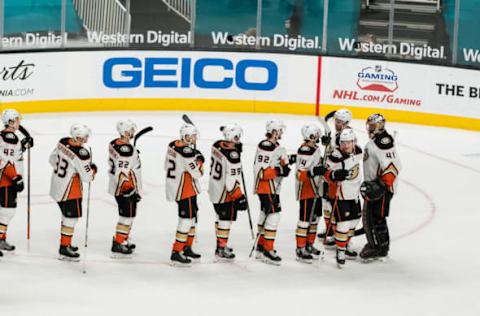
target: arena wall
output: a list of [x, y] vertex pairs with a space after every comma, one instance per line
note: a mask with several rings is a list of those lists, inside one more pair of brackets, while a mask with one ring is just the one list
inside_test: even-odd
[[350, 58], [325, 57], [256, 53], [247, 53], [115, 50], [110, 51], [47, 52], [6, 54], [0, 55], [0, 99], [2, 108], [13, 107], [24, 113], [99, 111], [126, 111], [165, 110], [284, 113], [310, 115], [323, 115], [332, 110], [343, 107], [351, 109], [355, 118], [363, 119], [373, 112], [382, 112], [391, 121], [476, 130], [480, 130], [480, 77], [478, 71], [446, 67]]

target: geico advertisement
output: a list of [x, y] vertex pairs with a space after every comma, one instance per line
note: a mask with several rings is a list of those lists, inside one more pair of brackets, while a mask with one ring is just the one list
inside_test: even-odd
[[480, 78], [477, 71], [438, 66], [434, 66], [382, 61], [342, 58], [324, 57], [322, 61], [321, 103], [326, 104], [340, 105], [410, 111], [480, 118], [480, 87]]
[[[107, 52], [74, 52], [3, 55], [0, 61], [0, 72], [3, 68], [2, 78], [7, 78], [0, 83], [1, 97], [10, 101], [21, 100], [41, 100], [103, 98], [194, 98], [244, 100], [256, 100], [313, 103], [315, 99], [317, 74], [312, 64], [316, 62], [316, 57], [266, 54], [230, 53], [206, 52], [111, 51]], [[30, 94], [15, 92], [17, 88], [32, 89]]]

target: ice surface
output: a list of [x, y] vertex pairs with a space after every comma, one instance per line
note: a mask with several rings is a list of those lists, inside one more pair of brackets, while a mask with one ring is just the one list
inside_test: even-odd
[[[295, 231], [299, 208], [294, 197], [294, 180], [291, 175], [285, 182], [281, 198], [283, 210], [276, 246], [284, 260], [279, 268], [246, 259], [252, 243], [246, 213], [242, 213], [232, 229], [230, 244], [236, 251], [238, 260], [234, 264], [213, 263], [215, 243], [214, 228], [214, 213], [206, 192], [208, 176], [202, 180], [203, 193], [199, 199], [198, 241], [193, 247], [203, 255], [202, 262], [189, 269], [169, 267], [169, 257], [177, 223], [176, 205], [165, 200], [163, 162], [167, 144], [177, 136], [182, 112], [117, 112], [110, 113], [26, 115], [23, 122], [35, 138], [35, 146], [32, 150], [32, 241], [28, 252], [26, 238], [26, 194], [22, 193], [16, 215], [9, 227], [9, 240], [17, 246], [16, 254], [0, 258], [0, 315], [166, 315], [170, 314], [181, 315], [306, 315], [339, 314], [370, 315], [480, 315], [480, 252], [478, 246], [478, 229], [480, 218], [478, 203], [480, 167], [480, 133], [450, 129], [388, 123], [389, 131], [396, 131], [403, 168], [398, 195], [394, 197], [389, 221], [393, 240], [389, 262], [366, 264], [348, 261], [345, 270], [336, 269], [333, 252], [327, 252], [326, 259], [318, 264], [306, 265], [295, 261]], [[81, 274], [82, 264], [57, 261], [60, 223], [60, 210], [48, 195], [51, 168], [48, 163], [48, 155], [60, 137], [66, 136], [73, 122], [87, 123], [94, 130], [90, 142], [93, 149], [93, 158], [99, 167], [99, 173], [92, 187], [87, 274]], [[107, 194], [107, 144], [116, 136], [115, 123], [119, 118], [132, 118], [141, 127], [151, 125], [156, 129], [138, 142], [142, 157], [145, 192], [132, 233], [138, 248], [133, 259], [127, 260], [109, 259], [109, 250], [117, 218], [117, 211], [112, 197]], [[252, 192], [252, 165], [255, 148], [264, 133], [264, 123], [268, 118], [279, 117], [288, 125], [282, 143], [293, 153], [301, 142], [300, 129], [303, 123], [317, 121], [314, 117], [284, 115], [267, 115], [188, 112], [200, 130], [199, 148], [209, 161], [210, 147], [213, 141], [221, 137], [218, 127], [228, 122], [237, 122], [244, 127], [244, 166], [253, 218], [257, 219], [259, 204]], [[77, 227], [73, 244], [82, 245], [85, 223], [83, 218]], [[361, 146], [367, 139], [362, 121], [353, 121]], [[364, 236], [353, 238], [354, 247], [360, 249], [365, 241]]]

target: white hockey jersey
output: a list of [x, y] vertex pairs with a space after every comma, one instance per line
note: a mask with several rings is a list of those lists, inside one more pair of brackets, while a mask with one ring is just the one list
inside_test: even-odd
[[169, 144], [165, 160], [164, 168], [166, 172], [166, 196], [168, 201], [179, 201], [199, 194], [200, 192], [199, 178], [203, 175], [203, 164], [197, 158], [199, 152], [188, 146], [182, 141], [178, 140], [172, 142]]
[[[326, 176], [329, 181], [329, 196], [332, 200], [338, 197], [339, 200], [359, 200], [360, 196], [360, 188], [362, 181], [362, 158], [363, 154], [361, 148], [356, 145], [353, 154], [343, 154], [338, 147], [334, 150], [327, 160], [327, 165], [330, 170], [326, 175]], [[349, 171], [349, 174], [345, 180], [340, 182], [333, 182], [331, 178], [332, 171], [340, 169], [345, 169]]]
[[118, 138], [110, 142], [109, 147], [109, 162], [110, 166], [109, 175], [109, 193], [115, 196], [121, 195], [125, 192], [132, 189], [140, 194], [142, 189], [141, 162], [137, 150], [130, 144], [122, 141]]
[[241, 183], [242, 183], [242, 167], [240, 153], [236, 148], [234, 143], [220, 140], [212, 144], [211, 159], [209, 186], [208, 190], [211, 202], [215, 204], [233, 201], [241, 197], [244, 193]]
[[275, 167], [288, 164], [288, 158], [286, 149], [278, 144], [280, 143], [275, 144], [268, 140], [263, 140], [258, 145], [255, 157], [254, 166], [254, 194], [279, 194], [281, 186], [282, 177], [278, 177], [276, 173]]
[[74, 146], [72, 138], [64, 138], [59, 141], [56, 147], [52, 152], [50, 156], [49, 161], [54, 170], [51, 178], [50, 195], [55, 201], [63, 201], [81, 198], [83, 189], [82, 182], [91, 182], [94, 178], [94, 172], [91, 166], [91, 159], [90, 152], [85, 148], [81, 146]]
[[402, 168], [399, 156], [395, 146], [393, 137], [385, 131], [377, 135], [366, 144], [365, 148], [363, 168], [364, 168], [364, 177], [365, 181], [370, 181], [381, 178], [391, 192], [394, 193], [396, 189], [398, 180], [398, 175]]
[[21, 149], [21, 144], [17, 135], [11, 130], [7, 128], [0, 132], [0, 187], [5, 187], [13, 185], [11, 180], [16, 176], [23, 174], [23, 153]]
[[321, 162], [323, 154], [323, 151], [321, 147], [316, 145], [311, 146], [304, 144], [297, 150], [296, 167], [296, 199], [299, 200], [315, 198], [322, 196], [323, 192], [323, 176], [310, 177], [310, 171], [312, 171], [313, 167], [318, 166]]

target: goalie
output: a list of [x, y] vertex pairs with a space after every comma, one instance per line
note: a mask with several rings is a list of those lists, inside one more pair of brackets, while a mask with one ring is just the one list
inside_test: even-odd
[[367, 120], [366, 125], [370, 140], [365, 147], [364, 154], [364, 182], [361, 187], [361, 193], [364, 199], [363, 218], [363, 224], [368, 243], [364, 247], [359, 256], [365, 260], [373, 260], [388, 256], [390, 242], [389, 233], [386, 219], [389, 214], [390, 202], [396, 190], [397, 178], [402, 166], [395, 146], [393, 137], [385, 131], [385, 118], [379, 113], [371, 115]]

